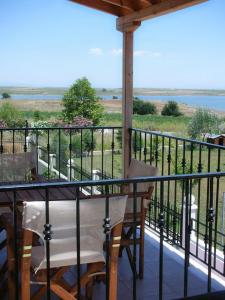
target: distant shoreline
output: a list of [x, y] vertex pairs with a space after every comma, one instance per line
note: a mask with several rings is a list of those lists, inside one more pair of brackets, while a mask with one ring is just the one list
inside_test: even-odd
[[[164, 88], [160, 89], [154, 88], [134, 88], [134, 96], [140, 95], [140, 94], [148, 96], [175, 96], [179, 95], [180, 96], [225, 96], [225, 90], [209, 89], [168, 89]], [[36, 94], [49, 95], [53, 94], [58, 95], [62, 95], [69, 89], [65, 87], [47, 87], [43, 88], [29, 87], [11, 87], [0, 87], [0, 94], [6, 92], [10, 94]], [[122, 88], [96, 88], [96, 92], [98, 96], [102, 97], [106, 96], [113, 95], [117, 96], [122, 94]]]

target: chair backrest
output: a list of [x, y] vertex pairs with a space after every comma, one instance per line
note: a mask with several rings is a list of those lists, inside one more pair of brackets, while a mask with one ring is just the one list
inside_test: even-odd
[[[93, 259], [93, 252], [97, 262], [100, 256], [104, 261], [103, 250], [103, 245], [105, 237], [103, 226], [103, 220], [105, 217], [105, 198], [100, 198], [98, 199], [84, 199], [80, 200], [80, 237], [81, 263], [92, 263], [89, 258]], [[49, 215], [52, 233], [52, 237], [50, 249], [51, 253], [50, 260], [60, 247], [62, 254], [72, 256], [67, 260], [66, 265], [72, 265], [76, 264], [76, 201], [49, 201]], [[36, 270], [42, 267], [46, 260], [45, 247], [45, 241], [43, 231], [46, 216], [45, 203], [44, 201], [36, 201], [32, 202], [27, 202], [24, 204], [23, 219], [23, 228], [36, 233], [40, 236], [43, 242], [43, 249], [42, 256], [36, 266]], [[109, 208], [110, 224], [112, 228], [123, 221], [125, 211], [127, 196], [109, 197]], [[59, 267], [65, 265], [65, 260], [63, 261], [52, 262], [50, 266]]]
[[37, 167], [37, 152], [34, 150], [29, 152], [15, 153], [4, 153], [0, 154], [0, 182], [26, 181], [30, 181], [31, 179], [31, 175]]
[[[128, 178], [141, 177], [146, 177], [157, 176], [158, 170], [157, 168], [147, 164], [145, 162], [139, 161], [135, 159], [132, 159], [129, 167], [128, 174]], [[143, 204], [146, 209], [150, 203], [150, 199], [153, 191], [154, 186], [154, 182], [147, 182], [143, 183], [138, 183], [137, 186], [137, 192], [149, 193], [148, 194], [143, 200]], [[132, 202], [130, 198], [127, 202], [126, 211], [126, 213], [132, 213], [133, 211], [133, 200]], [[137, 212], [140, 212], [142, 208], [142, 199], [138, 198], [137, 208]], [[133, 184], [130, 184], [129, 189], [130, 192], [133, 192]]]
[[[128, 174], [128, 178], [141, 177], [146, 177], [157, 176], [158, 170], [157, 168], [147, 164], [145, 162], [136, 160], [137, 159], [132, 159], [129, 167]], [[146, 183], [138, 183], [137, 186], [137, 191], [140, 192], [147, 192], [152, 185], [153, 187], [153, 182], [148, 182]]]

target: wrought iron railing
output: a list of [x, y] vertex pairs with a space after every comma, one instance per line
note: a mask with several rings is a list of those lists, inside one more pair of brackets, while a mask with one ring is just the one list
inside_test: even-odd
[[[0, 153], [6, 153], [27, 152], [37, 148], [37, 172], [45, 176], [45, 180], [64, 179], [76, 182], [62, 183], [47, 183], [27, 185], [11, 185], [7, 187], [2, 186], [0, 191], [13, 192], [12, 204], [14, 220], [16, 225], [16, 216], [17, 192], [24, 189], [29, 190], [43, 189], [46, 193], [45, 200], [47, 204], [52, 199], [48, 199], [48, 191], [55, 187], [60, 189], [64, 187], [72, 187], [76, 190], [85, 190], [89, 194], [103, 194], [120, 192], [122, 186], [128, 183], [133, 184], [135, 189], [135, 183], [148, 181], [153, 182], [155, 187], [152, 201], [149, 208], [146, 219], [146, 226], [159, 235], [160, 239], [160, 275], [159, 298], [161, 299], [163, 295], [162, 285], [163, 281], [163, 249], [165, 241], [178, 247], [185, 252], [184, 267], [184, 296], [188, 294], [188, 268], [190, 255], [208, 267], [208, 282], [207, 291], [211, 292], [211, 273], [213, 269], [225, 277], [225, 246], [224, 223], [222, 210], [223, 204], [223, 191], [225, 191], [225, 173], [225, 157], [224, 153], [225, 147], [162, 134], [135, 129], [131, 129], [131, 158], [135, 158], [158, 168], [160, 177], [151, 178], [142, 178], [131, 180], [112, 179], [121, 177], [121, 127], [49, 128], [28, 128], [0, 129]], [[136, 276], [133, 280], [133, 299], [136, 299]], [[18, 260], [15, 265], [19, 279]], [[133, 247], [134, 255], [136, 252], [136, 246]], [[77, 196], [72, 200], [80, 200]], [[19, 281], [14, 284], [20, 285]]]
[[[216, 173], [175, 175], [152, 177], [147, 177], [128, 179], [117, 179], [93, 181], [63, 182], [51, 182], [27, 184], [9, 185], [0, 186], [1, 200], [6, 192], [8, 201], [12, 210], [12, 225], [13, 242], [10, 247], [13, 252], [13, 274], [9, 274], [13, 280], [12, 288], [15, 288], [15, 299], [20, 299], [20, 289], [23, 282], [20, 281], [21, 275], [20, 262], [22, 253], [20, 251], [21, 240], [20, 229], [18, 218], [21, 210], [16, 210], [21, 203], [21, 191], [26, 195], [30, 195], [29, 201], [35, 201], [31, 196], [34, 191], [39, 191], [45, 204], [45, 224], [43, 229], [46, 243], [45, 242], [47, 260], [46, 285], [45, 295], [48, 300], [52, 298], [51, 290], [52, 280], [51, 261], [50, 248], [51, 250], [51, 240], [54, 235], [55, 228], [51, 226], [49, 215], [51, 211], [50, 201], [56, 200], [55, 189], [61, 191], [59, 200], [66, 200], [61, 197], [65, 194], [65, 189], [69, 189], [73, 192], [71, 199], [65, 199], [73, 202], [76, 208], [76, 216], [74, 216], [76, 227], [74, 234], [76, 238], [77, 259], [76, 270], [76, 275], [78, 286], [76, 296], [77, 299], [81, 299], [81, 264], [80, 255], [81, 239], [82, 235], [80, 231], [81, 226], [80, 219], [80, 207], [82, 190], [86, 187], [92, 187], [101, 186], [105, 200], [105, 218], [102, 224], [104, 228], [105, 240], [106, 273], [109, 272], [109, 261], [110, 257], [109, 248], [111, 241], [110, 231], [111, 227], [110, 220], [112, 213], [109, 208], [109, 187], [113, 185], [122, 186], [129, 184], [133, 186], [133, 193], [132, 198], [133, 208], [134, 240], [132, 249], [133, 255], [133, 278], [131, 287], [133, 291], [132, 294], [132, 299], [138, 299], [139, 292], [138, 287], [137, 269], [138, 264], [137, 255], [137, 245], [136, 241], [137, 235], [137, 217], [136, 219], [138, 195], [137, 190], [138, 183], [149, 182], [157, 183], [158, 189], [158, 197], [159, 201], [156, 205], [157, 209], [157, 221], [154, 225], [159, 235], [159, 259], [158, 272], [159, 280], [158, 291], [159, 299], [163, 299], [164, 292], [164, 280], [165, 272], [170, 272], [164, 268], [164, 253], [166, 237], [173, 236], [174, 231], [167, 233], [167, 207], [164, 206], [165, 194], [169, 183], [176, 182], [177, 184], [182, 183], [183, 191], [186, 200], [183, 207], [182, 230], [182, 238], [181, 245], [184, 251], [183, 268], [183, 296], [187, 297], [189, 293], [189, 261], [192, 254], [191, 248], [192, 242], [191, 233], [192, 235], [191, 198], [192, 184], [194, 180], [202, 181], [205, 180], [209, 181], [209, 205], [205, 211], [205, 216], [208, 236], [207, 247], [202, 251], [206, 259], [202, 261], [207, 264], [207, 282], [204, 290], [209, 293], [212, 292], [212, 269], [219, 271], [215, 266], [213, 258], [216, 253], [214, 247], [215, 232], [214, 227], [217, 220], [217, 199], [214, 194], [213, 187], [214, 181], [225, 179], [225, 173], [218, 172]], [[107, 275], [105, 280], [106, 284], [104, 299], [109, 299], [109, 289], [110, 279]], [[224, 258], [220, 263], [223, 270], [224, 268]]]
[[[121, 168], [121, 144], [117, 138], [117, 133], [120, 127], [57, 127], [33, 128], [26, 127], [13, 129], [5, 128], [0, 128], [0, 153], [14, 153], [31, 151], [28, 149], [35, 147], [38, 151], [38, 157], [47, 164], [38, 172], [44, 174], [47, 179], [51, 178], [55, 170], [58, 178], [60, 178], [62, 174], [72, 180], [85, 180], [84, 174], [91, 174], [93, 177], [93, 171], [97, 170], [102, 180], [106, 175], [111, 178], [120, 178], [122, 173]], [[77, 173], [78, 177], [74, 179], [73, 170], [75, 167], [81, 171]], [[68, 174], [67, 166], [70, 169]], [[39, 164], [37, 168], [41, 165]]]
[[[136, 129], [131, 129], [131, 135], [132, 157], [157, 167], [160, 175], [189, 174], [199, 174], [207, 172], [216, 172], [225, 171], [225, 147], [204, 142], [183, 138], [176, 137], [159, 133]], [[209, 178], [201, 179], [191, 179], [191, 191], [192, 205], [190, 209], [192, 215], [189, 229], [192, 233], [192, 237], [190, 253], [197, 258], [207, 264], [208, 262], [205, 254], [208, 248], [209, 238], [209, 230], [207, 212], [210, 206], [210, 192], [214, 194], [215, 212], [216, 215], [212, 230], [213, 254], [213, 268], [225, 276], [225, 270], [219, 266], [220, 260], [224, 260], [225, 255], [224, 232], [224, 209], [225, 201], [224, 197], [225, 187], [225, 179], [215, 178], [212, 187]], [[169, 182], [165, 187], [164, 205], [166, 213], [166, 225], [164, 231], [164, 236], [169, 242], [181, 247], [184, 247], [182, 232], [185, 209], [185, 189], [183, 180], [182, 181]], [[160, 192], [157, 182], [155, 185], [155, 191], [153, 200], [150, 206], [146, 225], [155, 230], [156, 226]]]
[[220, 172], [225, 170], [225, 146], [222, 146], [190, 139], [168, 135], [161, 133], [139, 129], [131, 129], [131, 134], [132, 138], [131, 143], [132, 157], [158, 167], [160, 175], [184, 174], [191, 173]]

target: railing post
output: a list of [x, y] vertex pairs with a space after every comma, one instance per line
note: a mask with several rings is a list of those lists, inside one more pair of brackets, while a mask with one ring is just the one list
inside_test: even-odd
[[195, 205], [195, 198], [193, 194], [192, 193], [191, 204], [191, 216], [192, 224], [191, 239], [192, 241], [196, 241], [196, 222], [195, 222], [197, 215], [197, 211], [198, 207], [196, 203]]
[[41, 146], [37, 146], [38, 159], [41, 159], [42, 153], [42, 151]]
[[75, 163], [73, 159], [69, 159], [67, 165], [67, 177], [68, 181], [73, 180], [71, 179], [75, 177], [74, 167]]
[[[100, 180], [100, 178], [98, 174], [99, 174], [99, 170], [93, 170], [92, 173], [92, 180], [95, 181]], [[93, 192], [94, 194], [98, 193], [97, 186], [95, 186], [97, 185], [93, 186]]]
[[30, 136], [27, 136], [26, 139], [26, 143], [27, 151], [29, 152], [31, 149], [31, 140], [32, 140]]
[[49, 154], [49, 159], [50, 159], [49, 163], [49, 167], [50, 171], [54, 171], [53, 170], [56, 164], [56, 161], [55, 154]]
[[[191, 199], [190, 200], [190, 195], [189, 193], [188, 206], [189, 207], [188, 210], [189, 210], [188, 214], [188, 216], [190, 212], [190, 219], [192, 220], [196, 220], [197, 211], [198, 207], [195, 203], [195, 197], [192, 193], [191, 195]], [[188, 232], [186, 232], [186, 226], [185, 228], [186, 220], [186, 202], [187, 200], [185, 195], [183, 203], [183, 214], [182, 219], [183, 217], [182, 228], [182, 246], [184, 249], [185, 245], [185, 237]], [[196, 235], [195, 233], [196, 225], [194, 221], [192, 221], [191, 224], [191, 228], [189, 228], [191, 231], [191, 235], [190, 237], [192, 241], [196, 241]], [[191, 204], [191, 208], [190, 206]]]

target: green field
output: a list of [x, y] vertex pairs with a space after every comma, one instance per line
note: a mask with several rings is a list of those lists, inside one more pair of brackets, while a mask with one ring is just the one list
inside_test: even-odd
[[[133, 118], [133, 127], [135, 128], [146, 129], [153, 131], [174, 132], [180, 133], [184, 136], [188, 135], [187, 134], [187, 126], [191, 118], [185, 116], [175, 117], [156, 115], [146, 115], [142, 116], [138, 115], [134, 115]], [[104, 117], [103, 124], [107, 126], [107, 125], [114, 126], [121, 126], [122, 124], [122, 115], [118, 113], [112, 113], [110, 114], [105, 114]]]

